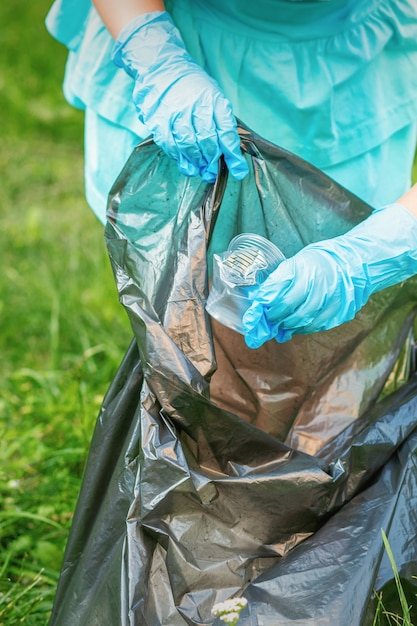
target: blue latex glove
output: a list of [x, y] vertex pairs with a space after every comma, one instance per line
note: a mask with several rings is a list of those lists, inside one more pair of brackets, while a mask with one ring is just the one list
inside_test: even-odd
[[365, 304], [373, 293], [402, 281], [417, 273], [417, 219], [401, 204], [393, 204], [375, 211], [371, 216], [344, 235], [307, 246], [291, 258], [282, 262], [261, 285], [243, 319], [243, 329], [247, 345], [255, 349], [274, 337], [279, 343], [289, 340], [295, 334], [306, 334], [329, 329], [353, 319], [355, 315]]
[[212, 182], [216, 179], [219, 156], [223, 154], [230, 173], [237, 179], [241, 179], [248, 173], [248, 167], [240, 149], [240, 141], [230, 103], [222, 93], [217, 84], [191, 57], [186, 50], [180, 34], [167, 12], [152, 12], [140, 16], [128, 24], [121, 32], [113, 50], [112, 58], [116, 65], [123, 68], [135, 81], [133, 96], [140, 120], [152, 134], [155, 142], [171, 157], [177, 161], [181, 173], [190, 176], [201, 174], [203, 181]]

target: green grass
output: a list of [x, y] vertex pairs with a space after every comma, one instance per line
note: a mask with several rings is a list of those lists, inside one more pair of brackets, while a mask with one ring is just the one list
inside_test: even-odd
[[94, 424], [101, 400], [130, 340], [131, 334], [127, 318], [117, 299], [117, 294], [104, 243], [103, 230], [85, 203], [83, 185], [83, 115], [66, 104], [61, 89], [66, 52], [45, 30], [43, 21], [49, 6], [48, 1], [24, 2], [0, 3], [0, 21], [8, 26], [0, 34], [0, 109], [2, 113], [0, 152], [2, 183], [0, 206], [0, 293], [0, 514], [0, 625], [5, 626], [27, 625], [40, 626], [47, 623], [58, 578], [64, 550]]
[[8, 26], [0, 30], [0, 168], [2, 179], [0, 198], [0, 249], [1, 253], [0, 300], [0, 563], [0, 625], [45, 626], [48, 620], [91, 436], [101, 400], [130, 340], [131, 334], [127, 318], [119, 304], [100, 226], [86, 205], [83, 190], [83, 116], [64, 102], [61, 88], [66, 51], [47, 34], [43, 24], [50, 2], [46, 0], [31, 2], [0, 2], [0, 22]]
[[382, 536], [384, 544], [385, 549], [388, 555], [393, 571], [397, 592], [401, 607], [402, 611], [402, 615], [401, 619], [404, 626], [412, 626], [411, 621], [410, 609], [402, 584], [392, 551], [386, 535], [384, 531], [382, 531]]
[[[381, 531], [383, 544], [391, 566], [394, 578], [393, 584], [389, 583], [388, 587], [390, 587], [389, 596], [395, 595], [393, 604], [397, 607], [394, 611], [386, 608], [385, 591], [376, 594], [376, 608], [373, 622], [373, 626], [413, 626], [411, 611], [416, 602], [415, 592], [412, 595], [412, 602], [410, 605], [405, 591], [403, 583], [401, 579], [393, 553], [386, 534], [382, 528]], [[395, 585], [395, 594], [391, 593]]]

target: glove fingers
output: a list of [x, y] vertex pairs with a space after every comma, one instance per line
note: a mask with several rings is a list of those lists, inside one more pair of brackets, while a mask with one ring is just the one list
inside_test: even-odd
[[241, 179], [248, 173], [249, 169], [240, 148], [240, 140], [231, 106], [227, 99], [219, 92], [214, 94], [210, 93], [208, 101], [204, 96], [194, 111], [193, 124], [203, 157], [206, 163], [205, 167], [201, 168], [200, 173], [203, 179], [215, 179], [217, 175], [219, 157], [223, 154], [230, 173], [237, 179]]
[[221, 154], [214, 122], [210, 125], [207, 123], [210, 118], [204, 118], [204, 106], [200, 114], [187, 118], [183, 115], [178, 115], [172, 122], [172, 141], [176, 155], [175, 157], [179, 164], [180, 171], [186, 175], [193, 175], [200, 174], [202, 178], [205, 182], [214, 182], [217, 176], [218, 164], [218, 160]]
[[245, 329], [244, 335], [245, 341], [248, 347], [254, 349], [258, 348], [266, 342], [274, 337], [274, 329], [272, 329], [265, 318], [263, 306], [259, 303], [255, 303], [250, 309], [249, 317], [247, 318], [247, 311], [243, 317], [244, 331]]
[[232, 176], [239, 180], [243, 179], [248, 173], [249, 169], [244, 156], [241, 150], [240, 143], [240, 139], [237, 131], [235, 119], [233, 115], [230, 103], [223, 98], [218, 98], [214, 110], [214, 117], [218, 133], [218, 137], [220, 149], [224, 156], [226, 164]]
[[[213, 99], [211, 93], [209, 99], [203, 98], [193, 112], [192, 122], [195, 134], [201, 153], [201, 159], [200, 174], [205, 181], [212, 182], [216, 179], [218, 171], [218, 161], [221, 155], [224, 151], [221, 141], [221, 134], [222, 130], [218, 124], [213, 107]], [[222, 122], [226, 125], [231, 125], [239, 147], [240, 143], [230, 105], [225, 111], [225, 116]], [[228, 102], [221, 96], [217, 95], [214, 99], [214, 107], [219, 99], [223, 102]]]
[[[277, 337], [279, 330], [282, 318], [289, 314], [293, 309], [289, 308], [285, 309], [284, 299], [284, 295], [291, 287], [293, 283], [294, 273], [294, 265], [293, 258], [282, 262], [278, 268], [272, 273], [255, 294], [253, 302], [243, 316], [243, 324], [245, 339], [248, 346], [252, 348], [257, 348], [270, 339]], [[282, 308], [275, 321], [270, 316], [271, 309], [275, 309], [275, 302], [281, 303]]]
[[221, 149], [218, 142], [218, 138], [213, 124], [213, 134], [207, 134], [199, 133], [197, 128], [196, 130], [198, 142], [201, 150], [204, 163], [200, 170], [200, 174], [203, 180], [207, 182], [213, 182], [216, 180], [218, 171], [218, 162], [221, 155]]
[[232, 176], [240, 180], [248, 173], [249, 169], [240, 148], [240, 139], [236, 129], [236, 123], [229, 104], [224, 98], [216, 95], [213, 110], [213, 103], [212, 94], [206, 94], [191, 110], [178, 112], [170, 120], [168, 114], [166, 124], [151, 124], [151, 119], [144, 120], [152, 134], [155, 143], [163, 149], [166, 154], [177, 161], [179, 169], [185, 176], [193, 176], [199, 174], [205, 182], [215, 182], [218, 171], [218, 160], [223, 153], [225, 161]]
[[245, 331], [248, 335], [247, 345], [274, 338], [279, 342], [289, 341], [293, 335], [302, 333], [307, 326], [311, 327], [311, 332], [324, 329], [326, 322], [326, 315], [338, 309], [337, 299], [328, 301], [326, 285], [321, 285], [320, 276], [315, 275], [308, 271], [308, 260], [301, 256], [296, 256], [282, 262], [277, 268], [260, 287], [251, 306], [246, 312], [243, 319]]
[[171, 120], [171, 127], [172, 143], [177, 155], [175, 158], [178, 161], [180, 170], [187, 175], [198, 175], [206, 163], [196, 136], [194, 128], [189, 117], [182, 114], [178, 114]]
[[[352, 319], [357, 311], [353, 284], [341, 275], [333, 265], [326, 264], [321, 272], [310, 272], [309, 268], [319, 264], [320, 258], [328, 258], [313, 252], [313, 259], [310, 251], [302, 254], [284, 261], [280, 265], [261, 286], [252, 305], [245, 314], [244, 321], [249, 333], [256, 336], [260, 333], [268, 340], [265, 331], [261, 328], [257, 332], [256, 327], [261, 316], [263, 320], [262, 324], [268, 326], [269, 334], [279, 342], [288, 341], [295, 334], [305, 334], [327, 330]], [[262, 314], [258, 313], [261, 307]]]
[[[242, 179], [248, 172], [248, 167], [240, 148], [240, 141], [230, 103], [225, 98], [214, 81], [207, 76], [193, 75], [193, 89], [200, 93], [192, 105], [187, 102], [187, 90], [185, 85], [182, 89], [182, 81], [178, 81], [157, 100], [149, 94], [144, 94], [142, 86], [137, 83], [134, 93], [134, 99], [140, 120], [150, 131], [156, 144], [162, 148], [166, 154], [177, 161], [180, 171], [187, 176], [199, 174], [205, 182], [214, 182], [218, 172], [218, 161], [222, 153], [231, 174], [238, 179]], [[190, 81], [190, 76], [186, 74], [183, 79]]]
[[245, 318], [249, 321], [251, 318], [251, 310], [254, 305], [259, 303], [268, 310], [268, 319], [272, 322], [277, 322], [293, 312], [305, 299], [308, 283], [305, 279], [306, 274], [301, 271], [296, 262], [295, 257], [282, 261], [279, 265], [260, 286], [254, 297], [253, 304], [245, 314]]
[[178, 152], [178, 156], [176, 159], [178, 164], [178, 168], [181, 173], [186, 176], [190, 177], [198, 175], [199, 171], [197, 167], [190, 161], [180, 152]]

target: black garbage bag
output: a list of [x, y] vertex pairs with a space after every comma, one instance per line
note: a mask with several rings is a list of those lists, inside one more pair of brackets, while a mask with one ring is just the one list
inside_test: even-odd
[[104, 400], [95, 431], [50, 622], [51, 626], [163, 626], [222, 624], [210, 614], [213, 604], [241, 594], [249, 601], [238, 622], [243, 626], [310, 625], [364, 626], [373, 623], [374, 591], [382, 590], [387, 601], [391, 597], [393, 573], [383, 547], [381, 528], [386, 532], [406, 588], [414, 598], [417, 569], [416, 515], [417, 507], [417, 381], [410, 368], [413, 346], [411, 338], [416, 306], [415, 279], [376, 294], [352, 322], [326, 332], [297, 337], [283, 345], [272, 341], [257, 350], [247, 349], [242, 336], [210, 319], [205, 310], [213, 253], [223, 251], [236, 233], [254, 232], [269, 238], [289, 257], [308, 243], [344, 233], [373, 209], [306, 162], [240, 127], [241, 141], [251, 174], [241, 182], [229, 179], [223, 165], [214, 186], [178, 174], [176, 164], [149, 140], [135, 149], [110, 193], [105, 237], [120, 297], [130, 319], [135, 337]]

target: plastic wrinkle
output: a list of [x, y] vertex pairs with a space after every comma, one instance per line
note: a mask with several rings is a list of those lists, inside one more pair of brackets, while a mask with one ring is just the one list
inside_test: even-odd
[[382, 590], [385, 610], [397, 610], [395, 584], [383, 545], [380, 529], [386, 530], [415, 620], [417, 545], [415, 538], [417, 499], [417, 379], [412, 369], [412, 335], [417, 293], [413, 279], [374, 294], [353, 321], [328, 331], [296, 336], [285, 344], [270, 341], [257, 350], [248, 349], [242, 336], [211, 319], [205, 308], [210, 282], [213, 255], [225, 251], [230, 240], [240, 232], [253, 232], [269, 239], [289, 258], [307, 245], [341, 235], [368, 217], [373, 210], [309, 164], [239, 126], [241, 145], [250, 173], [242, 182], [234, 179], [221, 167], [215, 186], [179, 175], [176, 164], [149, 140], [134, 151], [110, 193], [105, 237], [120, 299], [132, 325], [133, 340], [106, 395], [96, 425], [49, 626], [122, 624], [128, 626], [220, 626], [224, 623], [210, 613], [214, 604], [243, 595], [249, 602], [240, 615], [239, 626], [291, 624], [306, 626], [372, 626], [376, 603], [374, 592]]

